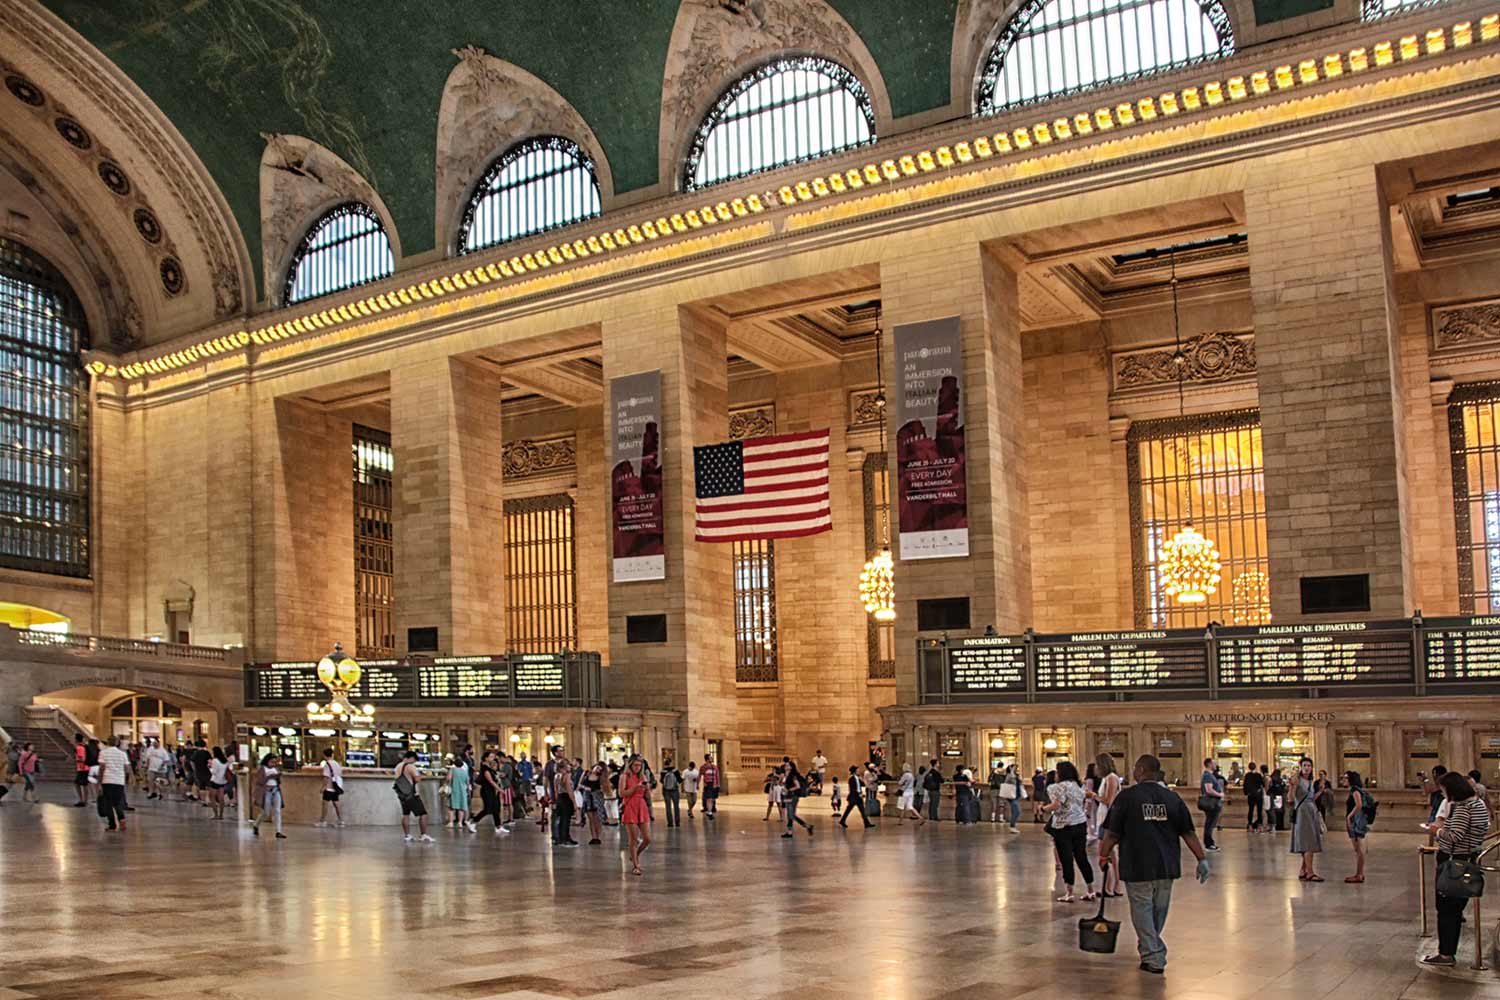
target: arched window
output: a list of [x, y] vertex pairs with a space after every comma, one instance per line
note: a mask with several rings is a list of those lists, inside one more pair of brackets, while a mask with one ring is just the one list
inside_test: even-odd
[[1411, 9], [1433, 5], [1442, 0], [1362, 0], [1362, 19], [1368, 21], [1377, 19]]
[[369, 207], [361, 203], [351, 202], [336, 206], [317, 219], [310, 227], [294, 252], [284, 288], [284, 303], [289, 305], [387, 277], [393, 273], [394, 263], [390, 241], [377, 214]]
[[1028, 0], [1005, 25], [982, 66], [976, 97], [977, 112], [984, 115], [1011, 106], [1067, 94], [1116, 81], [1131, 79], [1233, 53], [1234, 42], [1230, 20], [1220, 0]]
[[79, 577], [89, 576], [89, 456], [87, 386], [79, 352], [88, 346], [84, 311], [64, 276], [50, 262], [21, 244], [0, 237], [0, 564], [14, 568]]
[[465, 212], [459, 231], [459, 252], [465, 253], [600, 215], [601, 201], [594, 165], [578, 145], [565, 138], [550, 136], [528, 139], [516, 145], [494, 161], [479, 182]]
[[777, 60], [747, 74], [724, 92], [698, 128], [685, 164], [684, 187], [692, 190], [872, 142], [876, 139], [874, 114], [870, 96], [857, 77], [841, 65], [822, 58], [802, 57]]

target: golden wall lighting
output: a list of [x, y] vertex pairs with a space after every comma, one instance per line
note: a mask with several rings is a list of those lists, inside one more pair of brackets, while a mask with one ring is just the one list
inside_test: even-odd
[[945, 146], [939, 146], [935, 151], [935, 156], [938, 164], [945, 168], [949, 168], [953, 166], [955, 162], [955, 156], [952, 148]]
[[1224, 95], [1222, 84], [1218, 81], [1210, 81], [1204, 85], [1204, 98], [1207, 104], [1213, 108], [1223, 103]]
[[1247, 94], [1247, 89], [1244, 77], [1240, 76], [1229, 77], [1227, 84], [1227, 88], [1230, 98], [1237, 101], [1246, 98]]
[[1480, 25], [1480, 37], [1482, 41], [1492, 41], [1500, 39], [1500, 14], [1492, 13], [1481, 18]]
[[937, 164], [934, 156], [931, 151], [924, 150], [917, 153], [917, 165], [920, 170], [924, 172], [930, 172], [936, 169]]
[[1296, 744], [1293, 738], [1289, 736], [1286, 736], [1280, 742], [1280, 748], [1286, 750], [1290, 750], [1295, 748]]
[[914, 176], [918, 170], [915, 160], [911, 155], [902, 155], [899, 159], [899, 168], [902, 175], [909, 176]]
[[995, 153], [1003, 154], [1011, 151], [1012, 146], [1009, 134], [1004, 132], [994, 134], [991, 140]]
[[973, 143], [973, 149], [976, 155], [982, 159], [986, 159], [993, 155], [993, 151], [989, 137], [981, 136], [975, 139]]
[[1118, 123], [1122, 126], [1129, 126], [1135, 123], [1135, 113], [1134, 109], [1130, 103], [1127, 102], [1118, 104], [1114, 110], [1115, 117]]
[[1175, 93], [1170, 92], [1160, 95], [1158, 102], [1163, 113], [1169, 116], [1177, 114], [1179, 110], [1178, 98]]
[[1037, 123], [1032, 130], [1035, 141], [1039, 144], [1045, 145], [1050, 143], [1053, 139], [1050, 127], [1045, 123]]
[[1440, 53], [1446, 49], [1446, 35], [1442, 29], [1430, 29], [1425, 36], [1425, 41], [1426, 53], [1434, 55]]
[[1391, 42], [1387, 41], [1378, 42], [1374, 47], [1374, 60], [1376, 65], [1381, 67], [1390, 65], [1394, 60], [1394, 50]]
[[1145, 121], [1149, 121], [1154, 120], [1157, 116], [1157, 112], [1154, 100], [1149, 97], [1144, 97], [1139, 99], [1136, 106], [1140, 118]]
[[1052, 737], [1046, 737], [1042, 743], [1044, 750], [1052, 751], [1057, 749], [1059, 745], [1057, 740]]
[[1408, 35], [1400, 38], [1399, 43], [1399, 52], [1403, 60], [1408, 60], [1417, 58], [1420, 54], [1417, 35]]
[[[1284, 89], [1291, 88], [1294, 84], [1294, 79], [1292, 67], [1288, 65], [1277, 66], [1274, 72], [1274, 81], [1278, 89]], [[1313, 66], [1313, 79], [1316, 80], [1315, 66]]]
[[972, 161], [973, 157], [973, 150], [969, 143], [964, 141], [960, 141], [954, 144], [953, 149], [954, 154], [958, 161], [966, 164]]
[[[880, 550], [864, 564], [859, 581], [859, 596], [865, 610], [878, 621], [893, 621], [896, 616], [894, 601], [894, 564], [890, 547], [889, 504], [882, 508]], [[875, 328], [873, 332], [877, 356], [877, 392], [873, 403], [879, 415], [881, 442], [884, 449], [887, 435], [886, 400], [883, 389], [883, 332], [880, 322], [879, 306], [877, 305]]]
[[1197, 111], [1201, 106], [1201, 95], [1198, 87], [1186, 87], [1182, 92], [1182, 104], [1184, 109], [1188, 111]]
[[1086, 135], [1091, 133], [1094, 127], [1092, 118], [1086, 113], [1079, 113], [1074, 116], [1074, 127], [1077, 133], [1081, 135]]
[[1227, 735], [1220, 740], [1219, 745], [1221, 749], [1228, 749], [1234, 747], [1234, 742], [1232, 738]]
[[893, 181], [899, 179], [899, 171], [895, 161], [891, 159], [886, 159], [880, 163], [880, 174], [887, 180]]
[[1318, 69], [1316, 61], [1311, 59], [1301, 60], [1298, 69], [1299, 77], [1304, 84], [1308, 84], [1316, 82], [1318, 78]]
[[1114, 122], [1109, 109], [1102, 108], [1095, 111], [1095, 123], [1101, 131], [1106, 131], [1114, 127]]

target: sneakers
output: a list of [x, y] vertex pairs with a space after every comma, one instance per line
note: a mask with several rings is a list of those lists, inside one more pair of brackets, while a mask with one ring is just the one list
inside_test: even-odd
[[1141, 971], [1153, 974], [1160, 975], [1164, 974], [1164, 968], [1154, 967], [1144, 961], [1140, 963], [1139, 967]]
[[786, 832], [781, 835], [781, 839], [793, 839], [793, 834], [790, 832]]
[[414, 841], [415, 838], [410, 834], [405, 834], [403, 840], [409, 843]]
[[1070, 892], [1068, 892], [1056, 898], [1056, 902], [1071, 903], [1076, 901], [1075, 896]]
[[473, 834], [477, 833], [477, 825], [471, 821], [465, 824], [466, 828], [469, 833]]
[[598, 838], [593, 838], [587, 843], [591, 846], [599, 845], [603, 842]]
[[419, 837], [420, 842], [429, 843], [434, 842], [434, 838], [427, 834], [423, 834]]
[[275, 835], [275, 839], [287, 839], [286, 835], [278, 831]]
[[322, 821], [320, 821], [314, 824], [315, 828], [327, 828], [329, 824]]
[[494, 831], [494, 836], [502, 836], [509, 835], [510, 831], [502, 826], [497, 826]]
[[1455, 957], [1437, 954], [1423, 957], [1422, 962], [1428, 965], [1447, 967], [1452, 967], [1456, 966], [1456, 961]]
[[252, 835], [258, 837], [259, 833], [258, 826], [252, 825]]

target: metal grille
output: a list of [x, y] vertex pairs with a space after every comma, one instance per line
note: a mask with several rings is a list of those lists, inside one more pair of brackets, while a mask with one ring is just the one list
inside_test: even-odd
[[875, 119], [870, 95], [855, 75], [837, 63], [813, 56], [776, 60], [739, 79], [720, 97], [697, 130], [685, 164], [684, 189], [693, 190], [796, 162], [808, 160], [875, 141]]
[[1362, 0], [1362, 19], [1366, 21], [1375, 20], [1393, 14], [1416, 8], [1432, 6], [1443, 0]]
[[492, 164], [480, 180], [463, 216], [458, 242], [463, 254], [600, 215], [601, 201], [593, 163], [576, 144], [559, 136], [531, 138], [511, 148]]
[[[1211, 620], [1234, 625], [1260, 624], [1270, 620], [1268, 569], [1261, 436], [1258, 409], [1134, 423], [1127, 436], [1127, 471], [1129, 479], [1136, 627], [1177, 628], [1204, 626]], [[1188, 522], [1189, 504], [1194, 526], [1217, 545], [1223, 569], [1218, 591], [1201, 605], [1182, 605], [1169, 600], [1157, 569], [1161, 547]]]
[[291, 304], [329, 294], [390, 276], [395, 268], [389, 239], [378, 216], [366, 205], [351, 202], [336, 206], [317, 219], [300, 242], [293, 255], [283, 291], [284, 303]]
[[1451, 393], [1448, 411], [1457, 549], [1460, 610], [1466, 614], [1493, 614], [1500, 610], [1500, 381], [1462, 385]]
[[736, 665], [736, 679], [740, 682], [773, 682], [778, 680], [774, 542], [765, 539], [732, 542]]
[[508, 649], [520, 652], [548, 652], [577, 649], [576, 551], [574, 531], [574, 500], [568, 493], [505, 500], [505, 594], [506, 638]]
[[1090, 89], [1107, 83], [1128, 80], [1231, 54], [1235, 46], [1230, 19], [1219, 0], [1027, 0], [1005, 25], [991, 49], [980, 74], [976, 97], [977, 113], [986, 115], [1008, 107]]
[[393, 656], [396, 650], [393, 599], [394, 561], [392, 508], [393, 480], [393, 455], [389, 433], [355, 424], [353, 428], [353, 477], [356, 591], [356, 657]]
[[63, 275], [45, 259], [18, 243], [0, 238], [0, 564], [13, 568], [77, 577], [89, 577], [89, 458], [87, 385], [79, 353], [88, 346], [84, 311]]
[[[865, 456], [862, 468], [864, 533], [866, 559], [873, 557], [882, 547], [883, 540], [888, 545], [891, 508], [886, 452], [877, 452]], [[889, 679], [895, 677], [895, 622], [878, 622], [870, 615], [866, 615], [868, 661], [868, 677], [872, 679]], [[887, 536], [882, 538], [883, 526]]]

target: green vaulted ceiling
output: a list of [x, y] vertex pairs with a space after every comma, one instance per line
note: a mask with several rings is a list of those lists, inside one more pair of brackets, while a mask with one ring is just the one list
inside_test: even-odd
[[[379, 192], [394, 217], [407, 255], [433, 248], [436, 120], [443, 86], [456, 61], [450, 50], [473, 44], [536, 75], [554, 87], [587, 120], [605, 149], [619, 194], [657, 182], [658, 117], [666, 56], [678, 0], [425, 0], [42, 0], [45, 4], [109, 57], [155, 101], [197, 151], [223, 191], [246, 237], [259, 272], [259, 162], [264, 145], [259, 132], [298, 133], [326, 145], [360, 171]], [[897, 117], [947, 105], [955, 0], [832, 0], [878, 60]]]

